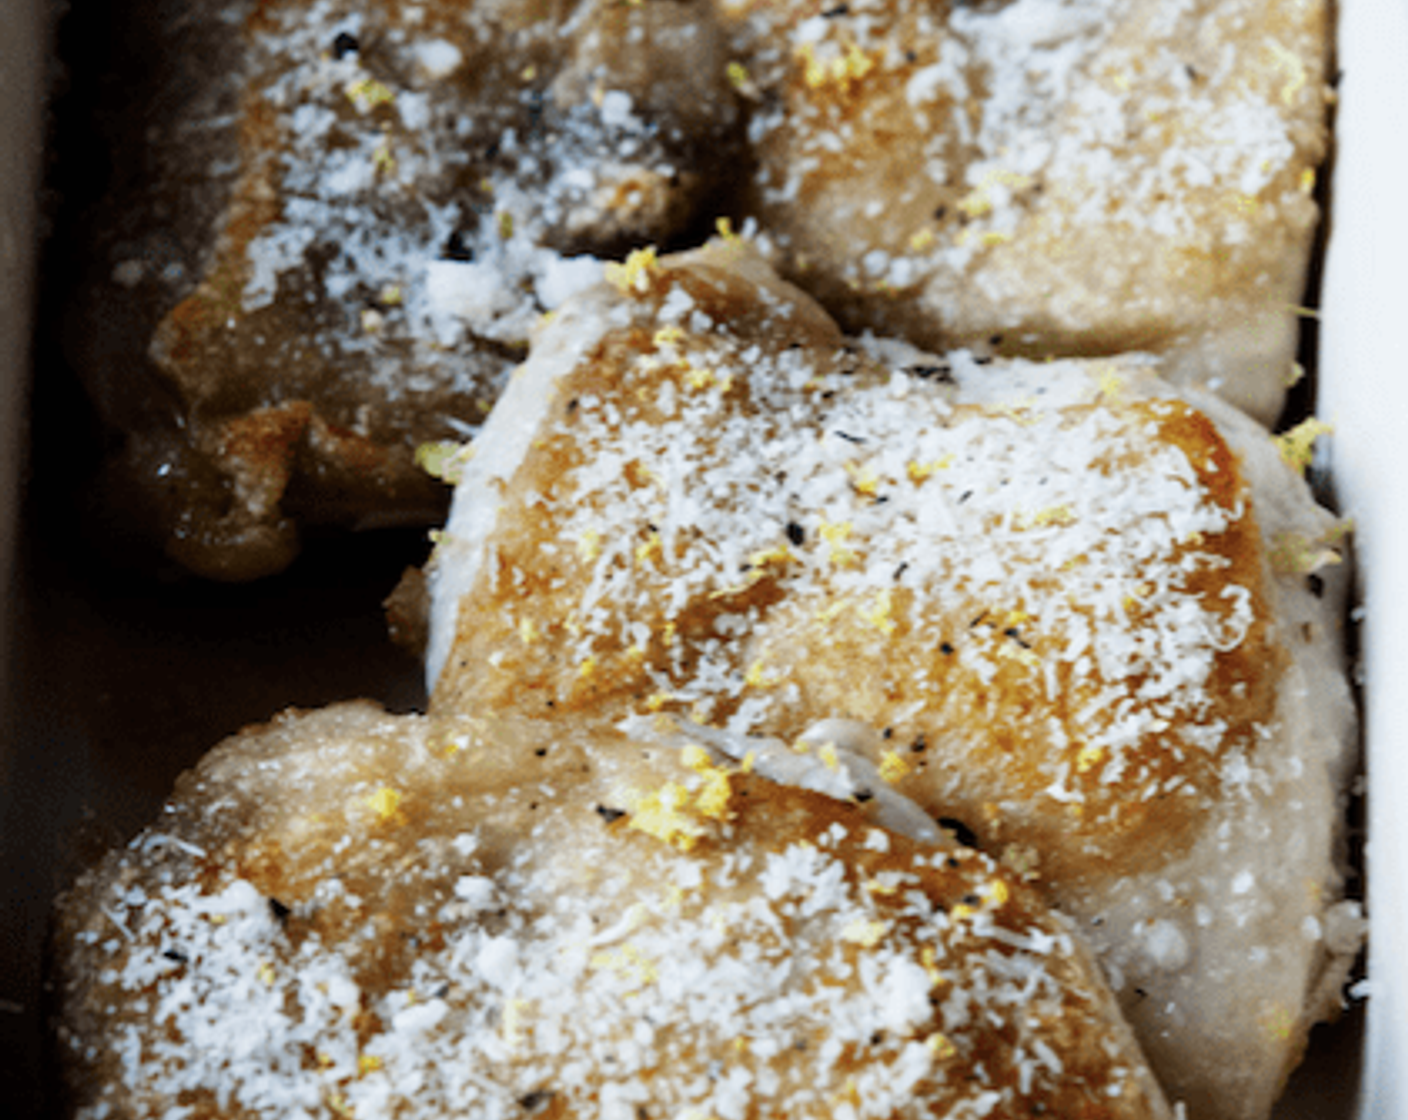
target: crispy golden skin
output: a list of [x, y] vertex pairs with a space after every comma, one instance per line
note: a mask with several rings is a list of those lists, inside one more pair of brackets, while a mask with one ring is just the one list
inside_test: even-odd
[[637, 243], [678, 238], [691, 226], [718, 168], [699, 154], [726, 150], [737, 120], [720, 37], [687, 5], [669, 2], [633, 7], [604, 2], [421, 5], [361, 0], [226, 3], [161, 3], [141, 12], [148, 37], [122, 54], [131, 76], [112, 142], [117, 184], [89, 221], [88, 279], [79, 295], [68, 345], [104, 416], [127, 441], [113, 462], [111, 496], [179, 562], [206, 577], [247, 580], [280, 569], [297, 551], [300, 525], [431, 524], [444, 514], [445, 489], [418, 468], [414, 452], [425, 441], [463, 437], [483, 420], [535, 317], [601, 267], [588, 253], [609, 256]]
[[594, 259], [645, 244], [690, 244], [722, 213], [758, 221], [784, 274], [812, 292], [849, 331], [878, 330], [934, 349], [957, 345], [1028, 356], [1161, 352], [1165, 376], [1220, 392], [1266, 422], [1274, 419], [1293, 369], [1298, 314], [1315, 225], [1314, 174], [1326, 146], [1325, 7], [1319, 0], [1067, 5], [1051, 0], [955, 7], [923, 0], [846, 4], [652, 1], [410, 4], [364, 0], [187, 6], [170, 0], [152, 9], [155, 47], [133, 53], [132, 99], [117, 115], [117, 188], [95, 214], [71, 351], [108, 421], [126, 435], [107, 495], [187, 567], [215, 578], [246, 579], [282, 568], [297, 550], [299, 524], [427, 523], [438, 517], [444, 492], [415, 468], [416, 445], [469, 432], [481, 422], [538, 314], [595, 274]]
[[782, 307], [758, 300], [758, 287], [720, 264], [749, 252], [739, 244], [691, 264], [641, 269], [626, 301], [631, 321], [601, 334], [569, 373], [532, 387], [552, 400], [530, 417], [496, 417], [495, 425], [527, 425], [534, 445], [516, 471], [484, 444], [469, 463], [503, 479], [503, 514], [474, 546], [484, 558], [460, 607], [450, 663], [435, 685], [442, 709], [676, 714], [793, 739], [820, 716], [856, 719], [884, 729], [904, 761], [900, 787], [938, 791], [987, 843], [1007, 839], [1038, 848], [1051, 874], [1070, 880], [1119, 873], [1179, 844], [1219, 792], [1221, 766], [1272, 721], [1282, 653], [1270, 639], [1261, 538], [1235, 458], [1209, 420], [1182, 401], [1121, 395], [1119, 365], [1090, 368], [1087, 399], [1055, 410], [1023, 402], [967, 403], [921, 362], [893, 377], [797, 300]]
[[1328, 1013], [1356, 943], [1354, 904], [1342, 904], [1337, 845], [1354, 736], [1340, 627], [1345, 577], [1331, 566], [1337, 529], [1259, 426], [1210, 396], [1191, 400], [1159, 379], [1148, 357], [1033, 363], [846, 340], [811, 301], [773, 276], [737, 241], [657, 262], [641, 257], [568, 305], [539, 335], [480, 439], [465, 457], [454, 510], [433, 562], [430, 678], [434, 710], [556, 714], [774, 736], [844, 768], [839, 752], [864, 755], [884, 782], [1040, 883], [1092, 938], [1163, 1084], [1198, 1117], [1265, 1116], [1313, 1023]]
[[846, 1104], [859, 1116], [942, 1115], [985, 1105], [990, 1116], [1168, 1117], [1167, 1108], [1087, 952], [1035, 893], [974, 850], [927, 847], [869, 824], [853, 806], [721, 766], [699, 747], [672, 750], [575, 723], [391, 717], [364, 703], [280, 718], [228, 740], [181, 782], [163, 818], [64, 897], [57, 923], [63, 1054], [78, 1115], [164, 1116], [180, 1105], [207, 1117], [287, 1116], [298, 1111], [427, 1117], [532, 1113], [551, 1117], [681, 1115], [829, 1117]]
[[1318, 208], [1311, 195], [1327, 142], [1328, 5], [1316, 0], [1201, 0], [1197, 3], [1030, 0], [972, 4], [925, 0], [857, 2], [715, 0], [755, 102], [749, 133], [757, 163], [748, 206], [777, 243], [784, 271], [820, 299], [847, 328], [899, 335], [925, 347], [979, 346], [1015, 356], [1095, 355], [1147, 350], [1164, 353], [1166, 376], [1216, 390], [1268, 424], [1276, 419], [1292, 367]]

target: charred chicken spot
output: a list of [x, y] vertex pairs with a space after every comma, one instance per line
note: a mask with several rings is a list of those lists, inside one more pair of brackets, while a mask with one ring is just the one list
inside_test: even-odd
[[927, 748], [927, 742], [926, 737], [922, 734], [918, 734], [911, 744], [910, 750], [916, 754], [922, 754]]
[[529, 1093], [519, 1099], [518, 1103], [526, 1112], [535, 1113], [544, 1110], [555, 1096], [555, 1092], [551, 1090], [538, 1090]]
[[614, 823], [627, 815], [625, 810], [610, 807], [603, 805], [596, 805], [595, 812], [602, 818], [605, 823], [609, 825]]
[[801, 547], [804, 544], [806, 535], [803, 526], [794, 521], [786, 523], [785, 532], [788, 540], [792, 545]]
[[548, 747], [541, 747], [534, 750], [535, 757], [542, 758], [547, 757], [548, 751]]
[[975, 848], [979, 847], [978, 836], [966, 823], [959, 819], [950, 817], [939, 817], [936, 823], [958, 843], [966, 847]]
[[940, 652], [946, 656], [951, 656], [956, 652], [955, 647], [948, 641], [940, 642]]
[[359, 42], [355, 36], [345, 31], [340, 33], [333, 39], [332, 52], [334, 58], [340, 60], [349, 55], [360, 51]]
[[189, 956], [174, 948], [165, 950], [160, 955], [165, 959], [179, 964], [184, 965], [189, 963]]
[[854, 799], [857, 803], [864, 804], [874, 799], [875, 795], [873, 791], [867, 788], [862, 788], [855, 791], [854, 795]]
[[275, 920], [281, 925], [286, 925], [289, 918], [292, 912], [291, 908], [276, 898], [270, 897], [268, 900], [270, 910]]

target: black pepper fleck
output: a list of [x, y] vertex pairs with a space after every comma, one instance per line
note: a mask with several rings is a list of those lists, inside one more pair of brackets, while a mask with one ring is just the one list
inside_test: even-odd
[[957, 384], [952, 375], [951, 366], [945, 363], [937, 364], [923, 364], [906, 367], [905, 372], [911, 376], [924, 380], [933, 379], [942, 384]]
[[1010, 627], [1004, 631], [1004, 635], [1016, 643], [1021, 648], [1025, 650], [1029, 650], [1033, 647], [1022, 638], [1020, 631], [1017, 627]]
[[469, 262], [474, 260], [474, 253], [472, 248], [466, 241], [461, 231], [455, 230], [449, 235], [441, 249], [440, 255], [442, 260], [462, 262]]

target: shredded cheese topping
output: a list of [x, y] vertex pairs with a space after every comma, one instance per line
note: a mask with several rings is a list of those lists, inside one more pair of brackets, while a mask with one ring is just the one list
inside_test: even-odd
[[[844, 715], [892, 729], [901, 741], [963, 739], [963, 750], [1006, 773], [982, 800], [1043, 802], [1079, 830], [1138, 828], [1170, 799], [1194, 810], [1216, 793], [1222, 762], [1255, 748], [1258, 721], [1273, 715], [1247, 694], [1247, 682], [1275, 672], [1264, 634], [1259, 538], [1233, 458], [1208, 421], [1182, 402], [1108, 391], [1112, 362], [980, 365], [967, 353], [944, 359], [945, 379], [984, 388], [991, 405], [970, 404], [930, 378], [857, 353], [789, 346], [784, 323], [759, 331], [731, 327], [703, 281], [682, 270], [657, 275], [649, 298], [631, 289], [632, 326], [607, 332], [598, 350], [553, 390], [564, 409], [498, 510], [505, 533], [483, 542], [495, 566], [462, 600], [458, 657], [468, 666], [457, 701], [595, 706], [618, 696], [627, 713], [671, 711], [735, 731], [793, 738], [817, 715]], [[526, 622], [546, 639], [527, 650], [497, 632]], [[590, 664], [591, 682], [556, 679], [554, 664]], [[1068, 403], [1049, 405], [1024, 393], [1037, 376]], [[925, 782], [890, 757], [885, 779]], [[700, 368], [728, 375], [701, 387], [691, 380]]]
[[[213, 1111], [261, 1118], [311, 1115], [502, 1118], [548, 1106], [618, 1120], [654, 1115], [742, 1120], [778, 1110], [790, 1116], [868, 1120], [925, 1111], [1044, 1107], [1066, 1115], [1144, 1093], [1105, 1020], [1093, 969], [1078, 961], [1068, 932], [1027, 894], [1019, 906], [992, 862], [980, 854], [905, 847], [866, 824], [801, 815], [788, 841], [763, 840], [755, 825], [709, 848], [657, 843], [538, 788], [488, 799], [517, 812], [532, 798], [538, 825], [500, 856], [462, 807], [369, 841], [352, 829], [327, 858], [293, 852], [273, 871], [283, 896], [276, 906], [256, 883], [225, 866], [148, 858], [162, 847], [143, 835], [92, 891], [71, 951], [94, 961], [87, 1006], [102, 1010], [102, 1030], [68, 1037], [73, 1059], [105, 1070], [77, 1117], [96, 1120], [117, 1110], [176, 1118]], [[684, 768], [705, 780], [693, 801], [705, 802], [715, 767], [699, 747], [684, 749]], [[205, 828], [239, 820], [246, 811], [228, 799], [200, 811]], [[1072, 1021], [1105, 1041], [1068, 1050], [1058, 1041]], [[798, 794], [775, 788], [781, 813], [799, 813]], [[268, 835], [253, 832], [238, 850], [251, 859]], [[453, 790], [461, 780], [450, 761], [436, 786]], [[773, 795], [755, 778], [751, 798]]]

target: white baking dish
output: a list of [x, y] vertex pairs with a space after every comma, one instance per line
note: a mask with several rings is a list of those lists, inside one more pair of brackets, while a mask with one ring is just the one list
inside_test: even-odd
[[[1408, 259], [1408, 145], [1397, 139], [1408, 116], [1408, 0], [1340, 0], [1339, 66], [1341, 70], [1332, 210], [1321, 329], [1319, 412], [1337, 427], [1326, 451], [1340, 507], [1356, 521], [1359, 569], [1364, 590], [1363, 648], [1366, 713], [1371, 941], [1362, 1046], [1357, 1013], [1345, 1026], [1316, 1036], [1309, 1062], [1276, 1114], [1279, 1120], [1408, 1117], [1408, 922], [1408, 820], [1399, 812], [1397, 797], [1408, 796], [1408, 542], [1408, 488], [1397, 483], [1398, 443], [1408, 445]], [[42, 0], [0, 0], [0, 278], [0, 580], [0, 682], [11, 683], [11, 549], [20, 489], [35, 199], [39, 160]], [[33, 856], [12, 824], [20, 812], [10, 780], [27, 751], [61, 749], [33, 733], [44, 721], [14, 719], [14, 711], [0, 713], [0, 839], [11, 845], [0, 857], [0, 1090], [24, 1114], [37, 1099], [36, 1045], [15, 1044], [16, 1033], [40, 1029], [37, 944], [32, 925], [44, 902], [31, 897], [34, 880], [16, 872]], [[81, 769], [90, 764], [81, 736], [68, 746], [77, 783], [90, 787], [104, 777]], [[43, 702], [45, 695], [0, 692], [12, 709]], [[50, 832], [35, 842], [52, 846], [60, 841]], [[262, 718], [272, 711], [250, 711], [245, 718]], [[190, 760], [169, 759], [172, 769]], [[114, 799], [131, 799], [125, 787]]]
[[1398, 800], [1408, 794], [1408, 489], [1401, 481], [1405, 423], [1408, 419], [1408, 334], [1401, 328], [1408, 309], [1408, 212], [1403, 188], [1408, 179], [1408, 145], [1402, 141], [1403, 122], [1408, 119], [1408, 84], [1404, 80], [1408, 46], [1408, 6], [1398, 0], [1340, 0], [1339, 65], [1343, 74], [1337, 115], [1332, 217], [1322, 307], [1319, 412], [1336, 426], [1327, 457], [1342, 510], [1355, 519], [1357, 553], [1363, 593], [1362, 644], [1368, 791], [1369, 995], [1358, 1113], [1365, 1120], [1408, 1116], [1408, 890], [1408, 824]]

